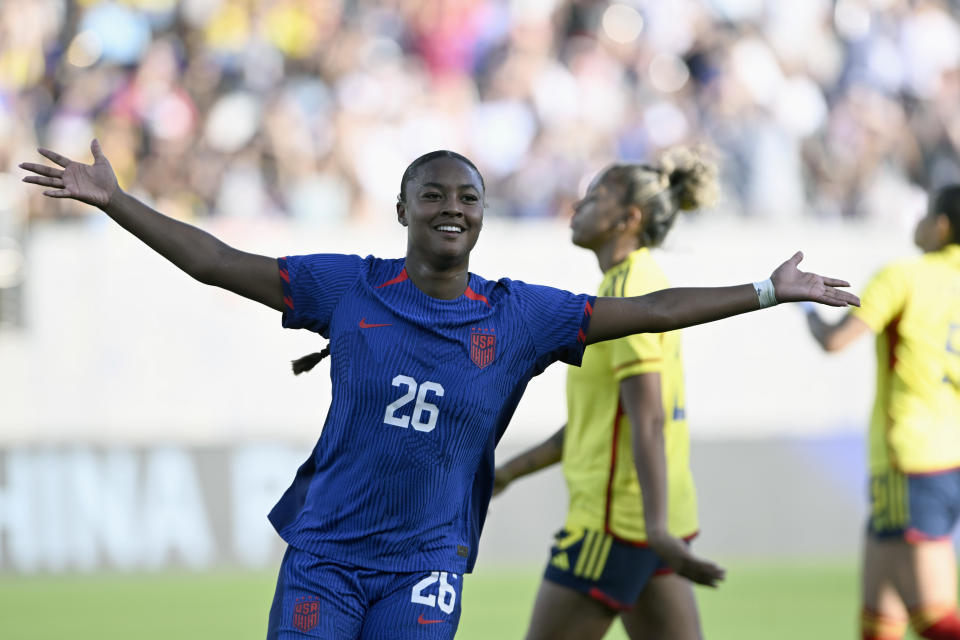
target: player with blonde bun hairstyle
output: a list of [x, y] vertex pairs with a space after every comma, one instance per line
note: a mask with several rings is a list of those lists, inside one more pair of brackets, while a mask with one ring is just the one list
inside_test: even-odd
[[[567, 387], [568, 421], [552, 438], [498, 468], [495, 487], [501, 491], [513, 480], [562, 459], [570, 500], [565, 526], [557, 535], [533, 612], [527, 639], [601, 639], [618, 614], [631, 638], [697, 639], [701, 636], [698, 613], [690, 581], [713, 586], [724, 577], [724, 570], [691, 554], [687, 544], [699, 532], [695, 491], [690, 468], [680, 331], [659, 334], [637, 334], [588, 347], [580, 369], [569, 369]], [[682, 148], [667, 153], [658, 164], [615, 164], [603, 170], [594, 180], [583, 199], [576, 204], [572, 224], [574, 244], [594, 251], [604, 274], [599, 296], [624, 297], [647, 294], [670, 286], [650, 251], [663, 241], [681, 212], [712, 205], [719, 193], [715, 167], [690, 149]]]

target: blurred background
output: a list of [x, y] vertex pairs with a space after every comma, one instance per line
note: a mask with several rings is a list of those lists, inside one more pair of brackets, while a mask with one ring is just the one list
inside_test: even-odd
[[[578, 0], [0, 0], [0, 637], [83, 637], [85, 620], [96, 637], [126, 637], [129, 632], [261, 638], [282, 546], [264, 517], [316, 440], [329, 398], [327, 369], [294, 380], [287, 363], [323, 343], [306, 332], [282, 332], [274, 312], [190, 281], [89, 206], [46, 199], [20, 182], [19, 162], [37, 159], [38, 144], [88, 162], [90, 138], [99, 137], [125, 189], [170, 215], [200, 226], [241, 249], [271, 255], [328, 251], [400, 257], [406, 241], [392, 210], [403, 169], [417, 155], [436, 148], [451, 148], [475, 160], [487, 180], [488, 218], [470, 268], [488, 278], [504, 276], [581, 291], [595, 291], [601, 276], [594, 257], [569, 243], [570, 208], [596, 172], [611, 161], [649, 161], [674, 144], [708, 149], [720, 167], [724, 196], [715, 208], [683, 219], [658, 257], [674, 284], [709, 285], [760, 280], [798, 248], [806, 252], [805, 268], [847, 278], [857, 292], [880, 265], [913, 252], [911, 235], [929, 189], [960, 180], [960, 9], [957, 2], [925, 0]], [[702, 597], [706, 635], [715, 638], [790, 637], [853, 637], [856, 611], [855, 569], [865, 508], [865, 432], [875, 370], [870, 339], [830, 359], [817, 351], [798, 309], [782, 307], [685, 332], [689, 410], [703, 527], [696, 549], [731, 567], [729, 584]], [[520, 638], [552, 532], [562, 524], [566, 495], [558, 468], [512, 487], [493, 503], [476, 575], [467, 582], [461, 638]], [[555, 366], [532, 383], [497, 454], [501, 460], [549, 436], [564, 421], [563, 366]], [[62, 608], [59, 616], [39, 615], [52, 601]]]

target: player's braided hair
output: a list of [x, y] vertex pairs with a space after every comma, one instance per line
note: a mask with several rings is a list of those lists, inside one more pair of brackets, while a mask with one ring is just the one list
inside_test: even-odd
[[[473, 162], [461, 154], [447, 150], [436, 150], [420, 156], [410, 163], [404, 172], [401, 181], [400, 192], [398, 196], [398, 202], [406, 202], [406, 185], [413, 177], [419, 167], [437, 158], [449, 158], [457, 160], [466, 164], [476, 173], [480, 180], [482, 186], [485, 190], [485, 184], [482, 175]], [[322, 350], [302, 357], [292, 361], [292, 368], [295, 375], [309, 371], [330, 353], [329, 343]]]
[[951, 229], [951, 243], [955, 243], [960, 244], [960, 185], [955, 184], [944, 187], [936, 191], [933, 204], [933, 213], [947, 215]]
[[696, 151], [686, 148], [676, 148], [663, 155], [658, 165], [638, 164], [615, 164], [604, 172], [603, 180], [618, 186], [623, 190], [623, 204], [627, 206], [634, 205], [641, 209], [646, 220], [641, 233], [644, 246], [654, 247], [660, 245], [673, 225], [678, 212], [698, 209], [715, 204], [719, 191], [716, 167]]
[[292, 369], [294, 374], [297, 375], [309, 371], [324, 358], [329, 355], [330, 351], [329, 343], [319, 352], [315, 352], [292, 361]]

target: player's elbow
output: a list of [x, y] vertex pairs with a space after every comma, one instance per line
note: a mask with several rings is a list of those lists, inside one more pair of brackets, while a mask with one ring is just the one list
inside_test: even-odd
[[184, 270], [194, 279], [203, 284], [224, 288], [228, 288], [231, 259], [230, 252], [218, 247], [215, 251], [200, 253], [194, 256], [190, 263], [184, 266]]
[[819, 341], [824, 351], [829, 353], [841, 351], [846, 346], [847, 342], [836, 332], [829, 332]]
[[194, 279], [202, 284], [214, 286], [219, 286], [219, 278], [217, 270], [214, 265], [208, 262], [193, 264], [185, 266], [184, 271]]

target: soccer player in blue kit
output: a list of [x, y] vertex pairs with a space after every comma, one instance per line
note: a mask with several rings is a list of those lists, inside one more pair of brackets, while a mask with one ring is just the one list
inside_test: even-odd
[[396, 211], [398, 222], [407, 228], [407, 253], [400, 259], [323, 254], [275, 259], [233, 249], [204, 231], [162, 215], [121, 190], [98, 141], [92, 141], [93, 165], [84, 165], [43, 148], [39, 152], [58, 166], [24, 163], [19, 166], [34, 173], [23, 181], [45, 186], [47, 197], [75, 199], [95, 206], [196, 280], [234, 292], [282, 312], [283, 327], [313, 330], [330, 339], [332, 401], [317, 445], [269, 517], [287, 545], [269, 618], [268, 639], [303, 637], [364, 640], [447, 639], [454, 636], [460, 616], [462, 576], [471, 570], [493, 485], [494, 451], [530, 378], [557, 360], [577, 365], [587, 344], [641, 332], [663, 332], [763, 308], [779, 302], [806, 300], [837, 306], [859, 303], [855, 295], [836, 289], [848, 283], [797, 270], [799, 252], [761, 282], [730, 287], [668, 289], [635, 298], [598, 298], [506, 279], [490, 281], [469, 272], [468, 261], [483, 224], [484, 184], [478, 169], [465, 157], [445, 150], [415, 159], [403, 176]]

